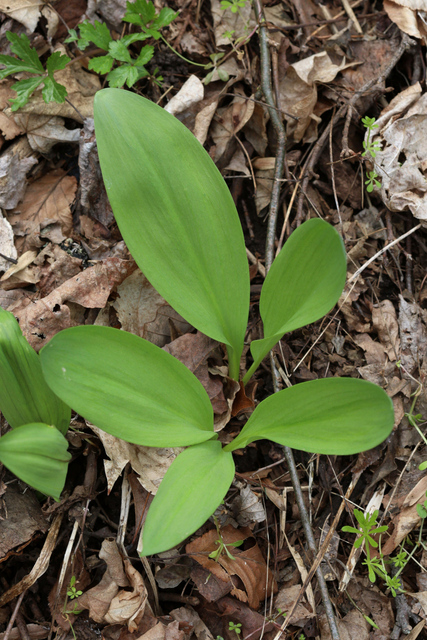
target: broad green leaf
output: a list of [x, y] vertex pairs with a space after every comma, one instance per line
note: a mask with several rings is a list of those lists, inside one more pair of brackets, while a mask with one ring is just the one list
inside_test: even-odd
[[32, 94], [38, 87], [38, 86], [44, 82], [44, 78], [39, 76], [19, 81], [12, 85], [12, 89], [17, 92], [17, 98], [11, 99], [10, 101], [12, 105], [11, 110], [16, 111], [27, 103]]
[[225, 452], [218, 440], [213, 440], [187, 448], [177, 457], [169, 468], [149, 509], [142, 533], [142, 555], [147, 556], [171, 549], [184, 540], [206, 522], [224, 498], [234, 477], [235, 469], [231, 453]]
[[316, 321], [330, 311], [339, 299], [345, 284], [346, 274], [346, 255], [341, 237], [331, 225], [320, 219], [313, 219], [306, 222], [293, 232], [269, 270], [262, 289], [260, 300], [260, 312], [264, 327], [264, 339], [251, 342], [251, 351], [254, 362], [244, 379], [245, 384], [267, 353], [281, 338], [284, 334]]
[[[143, 41], [149, 38], [150, 37], [148, 34], [144, 33], [135, 33], [124, 36], [121, 40], [127, 47], [134, 43], [135, 42], [139, 41]], [[154, 53], [154, 49], [153, 47], [153, 51]]]
[[55, 393], [85, 418], [110, 434], [132, 443], [156, 447], [184, 446], [201, 442], [213, 437], [213, 411], [208, 396], [199, 381], [182, 363], [166, 352], [149, 342], [132, 334], [108, 327], [98, 326], [81, 326], [65, 330], [53, 337], [40, 353], [44, 377]]
[[25, 68], [21, 68], [21, 71], [28, 71], [34, 73], [43, 73], [44, 69], [42, 64], [40, 61], [36, 50], [31, 47], [29, 39], [25, 34], [19, 35], [10, 31], [5, 34], [10, 43], [11, 41], [11, 51], [23, 61]]
[[110, 201], [122, 235], [136, 262], [155, 288], [180, 314], [203, 333], [227, 345], [231, 377], [238, 378], [240, 357], [247, 323], [249, 303], [249, 274], [242, 230], [230, 192], [213, 162], [190, 131], [174, 117], [158, 106], [142, 97], [125, 91], [103, 90], [96, 93], [94, 107], [95, 127], [102, 172]]
[[4, 415], [11, 427], [15, 428], [25, 424], [40, 422], [54, 425], [60, 431], [65, 434], [69, 426], [71, 414], [71, 410], [53, 393], [44, 380], [39, 357], [29, 344], [22, 334], [20, 327], [13, 314], [0, 308], [0, 410]]
[[308, 452], [326, 454], [348, 455], [371, 449], [382, 442], [390, 433], [393, 427], [394, 417], [392, 401], [381, 388], [367, 381], [349, 378], [328, 378], [306, 382], [283, 390], [262, 401], [255, 410], [237, 438], [224, 449], [230, 451], [244, 447], [255, 440], [268, 439], [283, 445]]
[[71, 457], [67, 451], [68, 443], [62, 434], [53, 426], [41, 423], [34, 423], [21, 426], [9, 432], [0, 438], [0, 461], [13, 473], [22, 480], [37, 490], [59, 500], [66, 478], [68, 463]]
[[68, 94], [66, 87], [57, 82], [52, 76], [47, 76], [49, 77], [44, 78], [44, 87], [42, 93], [43, 98], [46, 103], [53, 101], [59, 103], [63, 103]]
[[89, 21], [85, 21], [79, 25], [80, 35], [82, 43], [78, 43], [79, 48], [86, 48], [87, 42], [91, 42], [103, 50], [108, 51], [109, 45], [112, 40], [110, 32], [106, 24], [97, 21], [92, 25]]
[[88, 65], [89, 70], [92, 70], [99, 74], [103, 75], [110, 72], [114, 63], [114, 59], [109, 55], [104, 55], [106, 56], [101, 56], [91, 59]]
[[48, 59], [46, 63], [46, 69], [50, 76], [54, 71], [61, 70], [65, 68], [65, 66], [72, 60], [68, 56], [64, 55], [59, 52], [54, 52]]

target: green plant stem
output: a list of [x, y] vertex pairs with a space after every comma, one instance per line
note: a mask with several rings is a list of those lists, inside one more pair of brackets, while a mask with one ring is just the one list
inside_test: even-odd
[[[278, 145], [275, 166], [274, 178], [270, 204], [266, 246], [265, 268], [267, 273], [274, 259], [275, 239], [280, 192], [285, 156], [286, 135], [284, 126], [275, 105], [271, 81], [271, 71], [267, 24], [263, 12], [261, 0], [253, 0], [259, 26], [261, 77], [261, 85], [265, 100], [267, 104], [270, 117], [276, 132]], [[303, 526], [309, 548], [314, 558], [317, 552], [315, 541], [304, 500], [292, 449], [284, 446], [284, 452]], [[340, 636], [335, 618], [326, 583], [320, 565], [316, 572], [323, 602], [331, 633], [332, 640], [340, 640]], [[274, 390], [275, 394], [280, 390], [279, 383], [279, 377], [271, 352], [270, 356]]]
[[187, 63], [192, 65], [197, 66], [204, 68], [206, 67], [206, 65], [201, 63], [197, 63], [190, 60], [185, 57], [179, 53], [178, 52], [173, 46], [169, 44], [165, 38], [160, 34], [160, 37], [165, 44], [180, 58]]

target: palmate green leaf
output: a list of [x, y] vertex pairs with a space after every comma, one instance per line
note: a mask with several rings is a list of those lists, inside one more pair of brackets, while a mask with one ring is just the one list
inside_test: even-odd
[[63, 103], [68, 94], [66, 87], [57, 82], [53, 77], [49, 75], [48, 77], [44, 78], [44, 87], [42, 93], [43, 98], [46, 103], [54, 101], [58, 103]]
[[103, 90], [96, 94], [94, 107], [95, 127], [102, 173], [114, 214], [123, 237], [138, 265], [159, 293], [189, 322], [208, 336], [226, 344], [229, 355], [230, 375], [237, 380], [249, 308], [249, 273], [242, 230], [232, 197], [223, 179], [205, 150], [185, 126], [160, 107], [140, 96], [125, 91]]
[[114, 63], [114, 59], [109, 55], [104, 55], [106, 56], [101, 56], [91, 59], [88, 65], [89, 69], [94, 71], [99, 74], [103, 75], [110, 72]]
[[214, 437], [212, 407], [207, 394], [198, 380], [184, 365], [172, 356], [151, 343], [130, 333], [104, 326], [80, 326], [62, 331], [52, 338], [40, 353], [43, 371], [46, 380], [55, 393], [81, 415], [108, 433], [132, 443], [155, 447], [167, 447], [182, 446], [202, 442]]
[[[11, 41], [11, 51], [22, 60], [14, 60], [15, 64], [20, 68], [12, 72], [15, 73], [19, 71], [25, 71], [33, 73], [43, 73], [44, 69], [42, 64], [40, 61], [36, 50], [31, 47], [29, 39], [25, 34], [19, 35], [10, 31], [5, 34], [10, 43]], [[1, 56], [0, 61], [4, 64], [8, 64], [2, 61], [6, 58], [10, 58], [7, 56]]]
[[65, 434], [69, 426], [71, 411], [52, 391], [44, 380], [39, 357], [29, 344], [22, 334], [20, 327], [13, 314], [0, 308], [0, 410], [4, 415], [11, 427], [15, 428], [25, 424], [40, 422], [54, 425], [60, 431]]
[[124, 64], [112, 70], [107, 76], [107, 80], [110, 87], [120, 88], [125, 84], [130, 87], [138, 80], [139, 70], [132, 64]]
[[89, 21], [85, 21], [79, 25], [80, 35], [80, 39], [77, 44], [81, 50], [87, 47], [88, 43], [91, 42], [103, 50], [108, 51], [109, 44], [113, 41], [109, 30], [106, 24], [96, 21], [92, 25]]
[[235, 469], [231, 453], [225, 452], [218, 440], [211, 440], [204, 443], [189, 447], [177, 457], [169, 468], [149, 509], [142, 533], [142, 555], [146, 556], [168, 550], [184, 540], [206, 522], [225, 497], [234, 477]]
[[253, 441], [265, 438], [286, 446], [308, 452], [325, 454], [348, 455], [371, 449], [382, 442], [390, 433], [393, 427], [394, 417], [392, 401], [381, 388], [367, 381], [349, 378], [328, 378], [306, 382], [283, 390], [262, 401], [255, 410], [241, 432], [234, 441], [224, 448], [229, 451], [244, 447]]
[[110, 55], [116, 60], [129, 63], [132, 63], [132, 59], [126, 45], [123, 41], [119, 40], [110, 42], [108, 50]]
[[68, 463], [71, 457], [67, 451], [68, 443], [62, 434], [53, 426], [41, 423], [34, 423], [21, 426], [9, 432], [0, 438], [0, 461], [13, 473], [22, 480], [37, 490], [59, 500], [66, 478]]
[[269, 270], [262, 289], [260, 300], [260, 312], [264, 327], [264, 339], [251, 342], [251, 351], [254, 362], [244, 379], [245, 384], [267, 353], [281, 338], [286, 333], [316, 321], [330, 311], [339, 299], [345, 284], [346, 274], [346, 257], [345, 250], [341, 237], [331, 225], [320, 219], [313, 219], [306, 222], [293, 232]]

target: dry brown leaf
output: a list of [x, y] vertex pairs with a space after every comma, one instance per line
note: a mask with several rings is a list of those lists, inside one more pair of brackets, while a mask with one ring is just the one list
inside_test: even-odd
[[398, 360], [400, 349], [399, 328], [397, 320], [395, 308], [390, 300], [384, 300], [373, 307], [372, 313], [373, 327], [377, 332], [382, 345], [390, 361]]
[[40, 8], [42, 4], [42, 0], [0, 0], [0, 11], [8, 16], [24, 25], [29, 33], [34, 32], [40, 17]]
[[195, 75], [191, 75], [183, 85], [176, 95], [172, 97], [168, 104], [166, 105], [165, 110], [174, 115], [178, 114], [204, 99], [204, 85]]
[[[369, 640], [369, 632], [371, 627], [360, 612], [356, 609], [352, 609], [343, 619], [337, 621], [338, 628], [341, 640]], [[321, 636], [321, 640], [332, 640], [332, 637], [328, 622], [325, 614], [322, 614], [318, 619]]]
[[[413, 303], [407, 302], [400, 294], [399, 299], [399, 323], [401, 342], [401, 363], [410, 374], [421, 364], [426, 355], [427, 334], [426, 327], [423, 321], [422, 310], [416, 302]], [[406, 376], [405, 371], [403, 371], [403, 376]]]
[[212, 138], [216, 146], [215, 156], [214, 158], [215, 162], [219, 161], [226, 151], [231, 140], [233, 140], [236, 133], [241, 130], [250, 119], [254, 111], [254, 102], [248, 99], [243, 95], [237, 95], [234, 99], [230, 106], [224, 108], [218, 109], [211, 130]]
[[400, 0], [396, 1], [388, 0], [384, 0], [383, 7], [391, 21], [397, 25], [401, 31], [413, 37], [423, 40], [425, 45], [427, 41], [427, 27], [425, 22], [417, 11], [426, 11], [425, 0]]
[[166, 472], [176, 457], [184, 449], [180, 448], [164, 448], [146, 447], [132, 444], [106, 433], [94, 425], [87, 423], [90, 427], [99, 437], [110, 460], [105, 460], [104, 465], [108, 483], [108, 493], [112, 490], [114, 484], [128, 462], [137, 475], [139, 480], [144, 488], [151, 493], [155, 494]]
[[380, 147], [376, 155], [374, 167], [381, 179], [380, 196], [387, 207], [393, 211], [399, 211], [410, 210], [415, 217], [427, 222], [427, 93], [422, 94], [421, 85], [417, 83], [398, 94], [382, 112], [376, 123], [378, 127], [372, 137], [373, 142], [379, 143]]
[[195, 334], [188, 333], [180, 337], [163, 347], [163, 349], [178, 359], [197, 377], [205, 389], [212, 403], [214, 413], [220, 415], [229, 411], [230, 409], [224, 395], [223, 385], [220, 379], [209, 375], [208, 362], [208, 358], [215, 358], [215, 352], [219, 347], [219, 343], [199, 332]]
[[41, 228], [56, 222], [60, 223], [62, 231], [66, 237], [72, 232], [72, 222], [71, 205], [74, 200], [77, 188], [77, 181], [75, 177], [69, 176], [60, 168], [47, 174], [40, 179], [32, 183], [28, 187], [22, 203], [9, 213], [9, 218], [17, 238], [16, 243], [20, 251], [34, 248], [30, 244], [27, 236], [39, 235]]
[[6, 516], [2, 518], [0, 533], [0, 559], [4, 560], [8, 553], [12, 550], [18, 551], [26, 546], [30, 542], [36, 531], [40, 531], [45, 532], [48, 528], [48, 523], [42, 513], [40, 505], [36, 498], [34, 493], [30, 491], [23, 493], [17, 485], [9, 484], [5, 493], [2, 497], [4, 509], [2, 512]]
[[117, 288], [118, 298], [111, 304], [116, 310], [122, 329], [128, 331], [145, 339], [161, 347], [171, 340], [171, 322], [179, 333], [185, 333], [192, 328], [158, 293], [138, 268]]
[[214, 637], [208, 628], [194, 609], [189, 606], [173, 609], [170, 613], [174, 620], [180, 623], [186, 623], [198, 640], [214, 640]]
[[[14, 236], [12, 228], [7, 219], [3, 217], [0, 210], [0, 253], [5, 256], [15, 259], [17, 258], [17, 251], [14, 244]], [[11, 267], [12, 263], [1, 256], [0, 257], [0, 271], [7, 271]]]
[[382, 554], [389, 555], [412, 530], [420, 521], [420, 517], [417, 512], [417, 504], [423, 504], [426, 498], [427, 484], [427, 476], [423, 476], [419, 481], [415, 487], [406, 495], [402, 495], [400, 510], [392, 519], [391, 524], [393, 527], [391, 535], [382, 546]]
[[134, 263], [116, 258], [108, 258], [68, 280], [46, 297], [34, 303], [24, 300], [22, 306], [14, 308], [14, 313], [19, 319], [21, 328], [24, 335], [36, 351], [40, 349], [57, 333], [61, 330], [75, 325], [68, 303], [74, 303], [82, 307], [91, 308], [100, 308], [104, 307], [113, 288], [122, 282], [134, 268]]
[[24, 196], [27, 185], [26, 175], [31, 168], [37, 163], [37, 159], [34, 157], [33, 152], [26, 138], [22, 137], [11, 145], [0, 157], [0, 207], [8, 210], [13, 209]]
[[135, 630], [144, 613], [147, 601], [147, 592], [142, 577], [127, 558], [122, 558], [115, 540], [108, 539], [103, 541], [99, 554], [100, 558], [106, 562], [107, 568], [99, 584], [86, 592], [74, 601], [77, 605], [77, 609], [89, 609], [89, 615], [95, 622], [102, 623], [106, 622], [111, 624], [115, 623], [126, 624], [131, 632]]
[[27, 138], [32, 150], [42, 154], [48, 154], [56, 143], [78, 143], [80, 136], [80, 129], [76, 128], [71, 130], [65, 127], [63, 118], [53, 116], [21, 113], [17, 113], [12, 115], [14, 120], [21, 131], [27, 134]]
[[[285, 616], [291, 608], [301, 588], [300, 583], [295, 585], [281, 588], [275, 599], [274, 605], [276, 610], [281, 610]], [[295, 611], [291, 618], [291, 624], [296, 624], [301, 627], [307, 620], [316, 616], [311, 607], [307, 602], [304, 596], [297, 606]]]
[[241, 487], [238, 495], [231, 501], [231, 510], [235, 519], [240, 526], [246, 527], [253, 523], [262, 522], [266, 520], [266, 514], [261, 499], [256, 493], [252, 491], [249, 485], [241, 483], [236, 484]]
[[[217, 562], [207, 556], [218, 548], [216, 541], [218, 537], [218, 532], [214, 529], [186, 545], [186, 551], [191, 557], [223, 582], [230, 583], [232, 575], [237, 575], [242, 580], [246, 593], [233, 586], [231, 593], [254, 609], [258, 609], [260, 601], [265, 599], [267, 595], [277, 588], [275, 581], [267, 567], [257, 544], [250, 548], [245, 550], [239, 548], [230, 547], [231, 553], [235, 559], [231, 560], [225, 553], [220, 555]], [[224, 543], [229, 544], [252, 537], [252, 531], [248, 528], [236, 529], [230, 525], [221, 529], [221, 536]]]
[[34, 261], [37, 255], [36, 251], [27, 251], [19, 257], [17, 264], [11, 266], [0, 279], [2, 289], [7, 290], [21, 286], [25, 286], [39, 282], [40, 278], [40, 268], [34, 265], [30, 266]]

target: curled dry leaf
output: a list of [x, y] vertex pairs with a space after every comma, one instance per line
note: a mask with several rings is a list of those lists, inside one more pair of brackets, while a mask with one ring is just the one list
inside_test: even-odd
[[[276, 610], [281, 610], [285, 616], [291, 608], [300, 591], [301, 587], [300, 583], [292, 586], [281, 588], [275, 599], [274, 606]], [[306, 621], [317, 616], [313, 611], [312, 608], [304, 596], [296, 607], [296, 609], [291, 618], [291, 624], [295, 624], [298, 626], [303, 626]]]
[[[242, 580], [246, 593], [233, 585], [231, 593], [243, 602], [247, 602], [251, 608], [258, 609], [261, 600], [265, 599], [270, 593], [276, 591], [277, 587], [274, 579], [267, 567], [257, 543], [249, 549], [242, 550], [238, 547], [229, 547], [230, 553], [235, 559], [231, 560], [226, 553], [221, 554], [217, 561], [210, 559], [208, 555], [217, 549], [218, 532], [214, 529], [186, 545], [186, 552], [197, 562], [219, 579], [226, 583], [230, 583], [232, 575], [236, 575]], [[252, 531], [248, 528], [236, 529], [230, 525], [221, 529], [222, 542], [229, 544], [252, 537]]]
[[390, 300], [384, 300], [373, 307], [372, 313], [373, 327], [377, 332], [381, 343], [390, 361], [398, 360], [400, 349], [399, 328], [395, 308]]
[[40, 15], [40, 9], [42, 4], [42, 0], [0, 0], [0, 11], [8, 16], [24, 25], [28, 32], [32, 33], [36, 28]]
[[54, 116], [19, 113], [13, 114], [8, 111], [20, 129], [27, 134], [27, 138], [32, 150], [42, 154], [48, 154], [56, 143], [78, 143], [80, 136], [80, 129], [74, 129], [70, 130], [65, 127], [63, 118]]
[[103, 541], [99, 556], [108, 565], [100, 583], [75, 600], [78, 609], [89, 609], [89, 615], [95, 622], [113, 624], [127, 624], [129, 632], [136, 630], [145, 610], [147, 602], [147, 592], [142, 577], [127, 558], [122, 557], [115, 541], [107, 539]]
[[387, 207], [393, 211], [400, 211], [409, 210], [417, 219], [427, 222], [427, 93], [422, 94], [421, 85], [418, 83], [409, 87], [396, 96], [382, 112], [376, 123], [378, 127], [371, 139], [380, 146], [375, 158], [374, 167], [381, 179], [380, 196]]
[[171, 323], [179, 333], [184, 333], [191, 329], [190, 325], [162, 298], [138, 268], [117, 288], [118, 298], [111, 304], [116, 310], [122, 329], [146, 339], [156, 345], [162, 347], [171, 340]]
[[389, 0], [384, 0], [383, 7], [391, 21], [397, 25], [401, 31], [413, 37], [420, 39], [426, 44], [427, 42], [427, 27], [426, 22], [421, 13], [426, 11], [426, 6], [424, 0], [399, 0], [395, 1]]
[[40, 505], [32, 491], [22, 492], [17, 485], [9, 484], [5, 493], [2, 497], [4, 508], [3, 514], [6, 514], [2, 521], [0, 541], [0, 559], [3, 561], [7, 556], [9, 552], [13, 550], [17, 553], [30, 543], [34, 535], [38, 531], [45, 532], [48, 528], [48, 523], [42, 513]]
[[152, 494], [156, 493], [163, 478], [173, 461], [184, 448], [163, 448], [145, 447], [128, 443], [105, 432], [92, 424], [87, 423], [90, 427], [99, 437], [110, 460], [105, 460], [104, 464], [108, 485], [108, 492], [110, 492], [125, 466], [129, 462], [143, 487]]
[[25, 286], [39, 282], [40, 278], [40, 269], [37, 265], [32, 265], [37, 255], [36, 251], [27, 251], [19, 257], [17, 264], [13, 264], [0, 279], [2, 289], [7, 290], [21, 286]]
[[[411, 303], [407, 301], [400, 294], [399, 299], [399, 322], [401, 341], [401, 362], [403, 366], [409, 373], [413, 373], [426, 357], [426, 353], [425, 348], [427, 340], [427, 332], [425, 323], [423, 320], [423, 312], [419, 305], [415, 302]], [[408, 377], [404, 370], [402, 375]]]
[[[0, 253], [5, 256], [15, 259], [17, 258], [17, 251], [14, 245], [14, 236], [12, 228], [7, 219], [2, 216], [0, 211]], [[0, 256], [0, 271], [7, 271], [13, 263]]]
[[236, 95], [231, 104], [225, 108], [221, 108], [217, 111], [217, 115], [211, 128], [211, 132], [212, 138], [216, 146], [214, 161], [218, 162], [225, 153], [231, 140], [233, 140], [237, 132], [241, 130], [250, 119], [254, 111], [254, 102], [243, 95]]
[[204, 96], [204, 85], [195, 75], [191, 75], [181, 88], [178, 93], [174, 96], [172, 98], [166, 106], [165, 110], [174, 115], [182, 112], [202, 100]]

